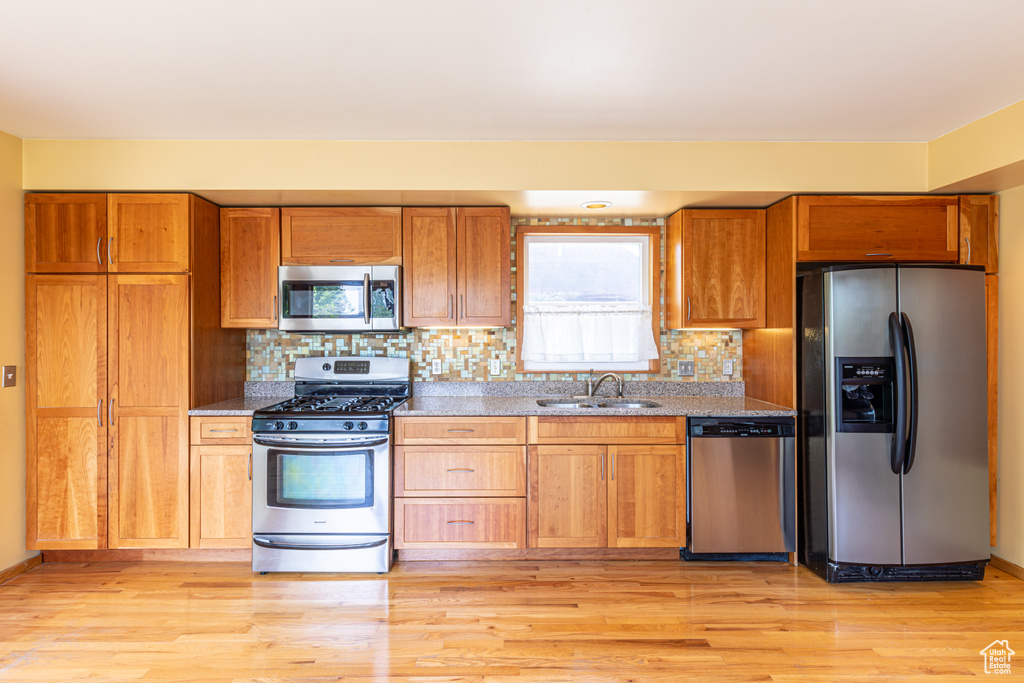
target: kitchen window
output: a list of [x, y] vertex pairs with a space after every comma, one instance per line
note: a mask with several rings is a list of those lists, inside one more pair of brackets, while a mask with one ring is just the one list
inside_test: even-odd
[[564, 372], [609, 371], [651, 372], [659, 369], [657, 338], [660, 327], [659, 295], [660, 291], [660, 234], [658, 228], [591, 228], [586, 233], [579, 227], [566, 228], [523, 226], [518, 231], [517, 259], [518, 267], [517, 298], [519, 372]]

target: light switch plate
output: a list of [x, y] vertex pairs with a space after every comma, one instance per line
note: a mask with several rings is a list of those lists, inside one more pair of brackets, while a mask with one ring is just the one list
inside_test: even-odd
[[432, 374], [440, 374], [442, 371], [442, 363], [441, 359], [432, 359]]
[[680, 376], [694, 376], [695, 374], [694, 361], [680, 360], [679, 359], [677, 367], [677, 374]]
[[489, 374], [492, 376], [499, 376], [501, 373], [501, 362], [499, 358], [494, 358], [489, 361]]
[[16, 366], [3, 366], [2, 387], [12, 387], [16, 386]]
[[723, 361], [723, 374], [730, 377], [733, 373], [733, 359], [727, 359]]

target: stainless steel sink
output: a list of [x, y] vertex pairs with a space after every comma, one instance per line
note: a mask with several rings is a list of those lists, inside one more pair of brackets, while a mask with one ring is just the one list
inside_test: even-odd
[[542, 407], [569, 409], [605, 408], [626, 410], [633, 409], [653, 408], [660, 407], [659, 403], [647, 400], [639, 400], [591, 399], [587, 400], [577, 399], [540, 399], [535, 402]]

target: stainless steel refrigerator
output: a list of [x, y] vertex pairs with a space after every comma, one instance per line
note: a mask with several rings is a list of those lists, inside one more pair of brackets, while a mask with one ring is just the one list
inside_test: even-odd
[[981, 580], [989, 551], [985, 309], [984, 272], [973, 267], [889, 265], [839, 266], [818, 270], [799, 278], [799, 371], [800, 553], [805, 564], [829, 581]]

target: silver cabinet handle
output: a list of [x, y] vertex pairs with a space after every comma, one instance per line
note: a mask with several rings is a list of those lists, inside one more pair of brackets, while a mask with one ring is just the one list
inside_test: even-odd
[[474, 521], [464, 520], [455, 520], [446, 522], [449, 525], [474, 525], [475, 523]]
[[363, 283], [364, 289], [364, 302], [365, 306], [364, 315], [364, 323], [368, 325], [370, 324], [371, 314], [371, 297], [370, 276], [368, 273], [364, 275]]
[[449, 297], [448, 316], [447, 316], [450, 320], [453, 316], [453, 301], [454, 297], [451, 293]]
[[111, 247], [114, 238], [111, 236], [108, 240], [107, 249], [108, 264], [112, 264]]
[[601, 452], [601, 462], [600, 477], [601, 481], [604, 481], [605, 475], [605, 454]]
[[250, 482], [252, 479], [252, 453], [251, 450], [248, 456], [247, 471], [247, 475]]
[[452, 433], [471, 433], [475, 431], [474, 429], [448, 429], [447, 432]]
[[611, 456], [611, 480], [615, 481], [616, 459], [614, 451]]
[[102, 407], [103, 399], [99, 399], [97, 407], [97, 416], [98, 426], [103, 427], [102, 418]]
[[882, 256], [886, 256], [890, 257], [893, 255], [890, 253], [866, 253], [865, 256], [867, 257]]
[[99, 265], [103, 265], [101, 254], [102, 236], [98, 238], [96, 249], [96, 254]]
[[460, 320], [465, 316], [464, 295], [460, 293], [460, 300], [458, 317]]
[[447, 472], [460, 472], [471, 473], [475, 471], [474, 469], [466, 468], [452, 468], [447, 470]]
[[278, 301], [278, 297], [276, 294], [273, 298], [273, 321], [277, 323], [278, 317], [278, 307], [277, 303]]
[[239, 431], [236, 429], [212, 429], [211, 428], [210, 433], [233, 433]]
[[966, 244], [967, 248], [967, 253], [966, 264], [970, 265], [971, 261], [971, 247], [970, 243], [969, 238], [965, 237], [964, 240]]
[[115, 399], [111, 398], [108, 403], [108, 426], [113, 426], [113, 419], [112, 412], [113, 406]]
[[687, 321], [689, 321], [691, 317], [691, 301], [689, 296], [687, 296], [687, 318], [686, 316]]
[[329, 261], [333, 263], [336, 262], [346, 262], [350, 263], [354, 262], [354, 259], [332, 259]]

